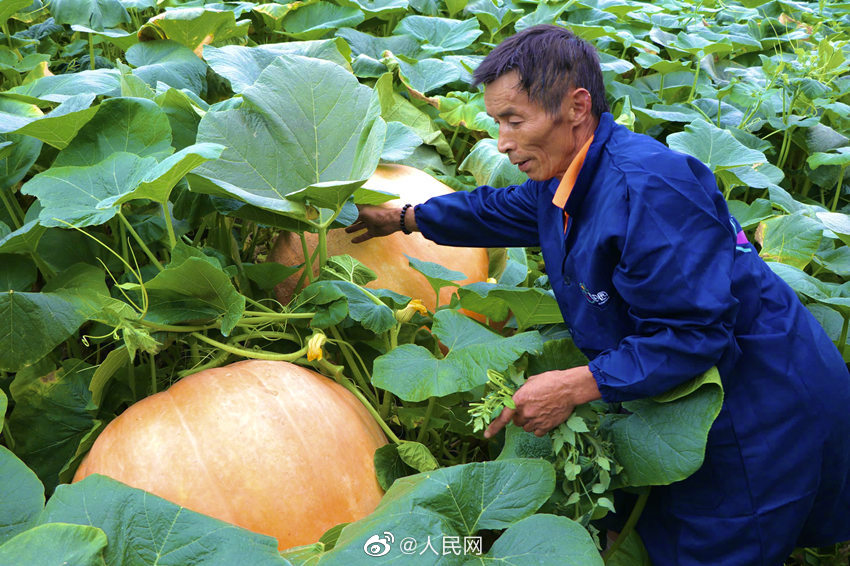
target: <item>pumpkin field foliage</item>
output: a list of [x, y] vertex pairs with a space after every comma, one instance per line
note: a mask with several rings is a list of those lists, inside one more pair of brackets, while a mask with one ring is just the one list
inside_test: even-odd
[[[529, 375], [586, 364], [562, 320], [538, 249], [489, 250], [489, 279], [460, 286], [452, 297], [430, 310], [421, 305], [468, 276], [408, 252], [409, 272], [429, 281], [428, 298], [370, 286], [377, 273], [350, 255], [333, 255], [327, 232], [355, 222], [358, 204], [382, 204], [399, 194], [369, 186], [369, 179], [388, 164], [418, 167], [456, 190], [521, 183], [525, 177], [496, 148], [497, 127], [484, 110], [483, 90], [470, 87], [471, 73], [496, 43], [541, 22], [565, 25], [598, 48], [610, 106], [617, 122], [705, 161], [751, 242], [820, 321], [847, 361], [850, 314], [850, 8], [847, 2], [574, 0], [560, 3], [513, 0], [344, 0], [277, 3], [188, 0], [0, 0], [0, 564], [71, 563], [79, 565], [548, 564], [650, 564], [636, 532], [625, 533], [615, 549], [606, 551], [598, 520], [615, 510], [614, 492], [625, 489], [645, 499], [651, 487], [685, 479], [702, 464], [708, 431], [722, 404], [723, 390], [715, 369], [662, 396], [620, 404], [589, 403], [543, 439], [512, 426], [491, 441], [481, 431]], [[374, 454], [377, 480], [386, 493], [372, 515], [331, 529], [313, 544], [279, 552], [275, 540], [195, 512], [100, 475], [69, 484], [79, 464], [107, 424], [132, 405], [186, 376], [246, 358], [288, 361], [314, 368], [354, 392], [391, 441]], [[480, 554], [403, 554], [397, 544], [379, 559], [363, 552], [371, 536], [386, 532], [423, 541], [482, 536]], [[301, 235], [307, 267], [266, 262], [279, 230]], [[791, 564], [831, 565], [845, 549], [796, 552]], [[275, 300], [274, 287], [295, 274], [297, 293], [287, 305]], [[305, 233], [317, 234], [311, 251]]]

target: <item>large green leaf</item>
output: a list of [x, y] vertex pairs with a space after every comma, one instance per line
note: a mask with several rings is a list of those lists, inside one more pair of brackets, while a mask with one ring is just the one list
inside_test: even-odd
[[[36, 213], [35, 218], [29, 220], [19, 229], [0, 237], [0, 253], [31, 254], [35, 252], [42, 237], [47, 229], [38, 223], [38, 216]], [[41, 207], [35, 206], [36, 210]]]
[[8, 429], [16, 440], [16, 453], [40, 478], [49, 494], [59, 484], [59, 472], [74, 455], [81, 440], [97, 423], [88, 384], [95, 368], [85, 363], [75, 360], [66, 360], [59, 369], [49, 365], [38, 364], [24, 369], [18, 373], [10, 388], [15, 406], [9, 418]]
[[534, 325], [558, 323], [563, 321], [559, 306], [552, 293], [539, 288], [515, 287], [506, 285], [481, 282], [464, 286], [458, 289], [461, 305], [465, 308], [478, 312], [494, 320], [504, 320], [510, 312], [515, 316], [520, 330]]
[[603, 566], [603, 560], [587, 530], [578, 523], [565, 517], [546, 514], [535, 514], [512, 525], [495, 541], [486, 556], [474, 558], [464, 563], [464, 566], [486, 565], [523, 566], [549, 564], [555, 556], [560, 566]]
[[460, 71], [453, 64], [434, 58], [427, 58], [419, 60], [399, 56], [394, 59], [394, 64], [398, 66], [400, 77], [404, 85], [417, 92], [427, 94], [432, 92], [451, 82], [460, 81]]
[[500, 2], [496, 3], [491, 0], [476, 0], [466, 5], [466, 11], [474, 15], [488, 30], [491, 37], [506, 27], [518, 20], [523, 14], [523, 10], [516, 8], [512, 2]]
[[58, 24], [77, 24], [100, 30], [115, 27], [122, 23], [130, 22], [130, 16], [119, 0], [54, 0], [49, 4], [51, 13]]
[[229, 80], [234, 91], [240, 93], [255, 83], [264, 69], [282, 54], [298, 55], [331, 61], [345, 68], [349, 68], [348, 58], [344, 54], [340, 44], [342, 40], [316, 40], [274, 44], [266, 44], [253, 47], [230, 45], [219, 48], [208, 46], [204, 47], [204, 56], [208, 64], [219, 74]]
[[525, 332], [506, 338], [499, 335], [456, 311], [442, 310], [435, 313], [432, 331], [449, 350], [445, 358], [437, 360], [429, 350], [415, 344], [405, 344], [375, 359], [372, 380], [373, 384], [394, 394], [406, 401], [417, 402], [433, 397], [440, 397], [454, 393], [468, 391], [488, 382], [487, 369], [504, 370], [526, 352], [540, 352], [544, 343], [537, 332]]
[[248, 103], [238, 109], [206, 113], [199, 126], [198, 140], [219, 143], [227, 147], [220, 160], [202, 165], [195, 173], [214, 182], [223, 193], [258, 207], [299, 217], [304, 215], [300, 201], [308, 201], [324, 208], [338, 208], [376, 170], [387, 126], [379, 116], [380, 108], [377, 97], [370, 88], [360, 85], [353, 75], [334, 63], [305, 57], [282, 55], [266, 68], [254, 84], [242, 93]]
[[64, 226], [69, 223], [78, 227], [103, 224], [116, 215], [122, 203], [135, 199], [150, 199], [162, 204], [167, 201], [171, 191], [180, 179], [201, 163], [218, 157], [224, 148], [214, 144], [194, 144], [158, 163], [151, 157], [140, 157], [132, 153], [118, 152], [94, 165], [82, 166], [54, 167], [35, 176], [22, 187], [22, 193], [37, 196], [43, 208], [38, 221], [44, 226]]
[[174, 88], [181, 89], [187, 89], [199, 95], [203, 95], [206, 90], [206, 77], [207, 67], [202, 60], [197, 57], [191, 49], [171, 40], [159, 40], [139, 43], [129, 48], [126, 52], [126, 61], [135, 68], [133, 74], [137, 76], [152, 87], [156, 87], [157, 82], [162, 82]]
[[153, 18], [139, 30], [140, 38], [151, 39], [169, 39], [177, 42], [200, 54], [200, 49], [203, 45], [223, 42], [230, 39], [245, 37], [248, 32], [250, 20], [245, 19], [237, 21], [235, 13], [229, 10], [220, 10], [198, 7], [178, 7], [163, 12]]
[[[154, 321], [169, 324], [184, 322], [215, 319], [221, 317], [221, 331], [225, 336], [230, 333], [243, 314], [245, 307], [245, 298], [235, 289], [228, 275], [212, 262], [193, 255], [177, 263], [173, 262], [145, 284], [151, 304], [147, 318]], [[124, 284], [124, 288], [133, 290], [138, 289], [138, 284]]]
[[80, 227], [103, 224], [116, 215], [118, 211], [117, 207], [98, 208], [98, 204], [105, 199], [113, 199], [129, 192], [142, 183], [147, 172], [158, 164], [153, 157], [143, 158], [130, 153], [119, 152], [93, 165], [77, 166], [53, 167], [35, 176], [21, 188], [21, 193], [37, 196], [43, 208], [39, 217], [39, 223], [44, 226], [66, 226], [65, 222]]
[[15, 372], [47, 355], [52, 349], [71, 336], [86, 319], [77, 309], [73, 303], [54, 293], [25, 293], [10, 291], [0, 294], [0, 318], [5, 322], [0, 330], [0, 370]]
[[421, 48], [424, 52], [433, 55], [464, 49], [472, 44], [482, 33], [475, 18], [471, 18], [463, 21], [445, 18], [411, 15], [403, 18], [394, 31], [394, 35], [407, 34], [413, 36], [422, 43]]
[[216, 519], [188, 510], [144, 491], [132, 488], [104, 476], [93, 475], [80, 482], [59, 487], [49, 501], [40, 520], [44, 523], [59, 522], [97, 527], [106, 533], [109, 543], [105, 552], [105, 563], [116, 566], [282, 566], [290, 564], [278, 554], [276, 539], [248, 531]]
[[10, 538], [36, 524], [39, 515], [44, 505], [45, 500], [43, 487], [37, 476], [23, 462], [4, 446], [0, 446], [0, 476], [3, 480], [0, 484], [0, 544], [5, 543]]
[[365, 19], [363, 12], [355, 5], [342, 6], [327, 2], [319, 2], [317, 3], [306, 3], [291, 11], [283, 19], [283, 32], [290, 37], [301, 40], [314, 40], [319, 39], [336, 29], [350, 27], [355, 27]]
[[850, 291], [848, 283], [840, 284], [823, 282], [799, 269], [786, 264], [774, 262], [767, 262], [768, 266], [784, 280], [797, 293], [817, 302], [825, 304], [837, 310], [845, 317], [850, 317]]
[[760, 256], [767, 261], [778, 261], [803, 269], [811, 262], [821, 243], [823, 232], [823, 225], [819, 222], [800, 213], [790, 215], [776, 216], [763, 221], [760, 226], [763, 234], [763, 241]]
[[434, 145], [442, 155], [449, 156], [454, 155], [444, 135], [427, 114], [415, 106], [411, 102], [394, 91], [392, 74], [387, 73], [379, 78], [375, 85], [375, 90], [378, 94], [383, 118], [388, 122], [397, 121], [413, 129], [422, 139], [425, 143]]
[[14, 93], [56, 102], [62, 102], [71, 97], [83, 94], [89, 94], [109, 96], [120, 96], [120, 71], [113, 69], [96, 69], [67, 74], [46, 76], [14, 88], [10, 89], [8, 93]]
[[843, 167], [850, 165], [850, 147], [842, 147], [837, 149], [835, 153], [818, 152], [811, 155], [807, 158], [807, 163], [813, 170], [822, 165], [835, 165]]
[[16, 133], [31, 136], [41, 140], [59, 149], [65, 148], [77, 133], [97, 112], [97, 106], [91, 106], [96, 96], [92, 94], [81, 94], [69, 98], [46, 115], [21, 114], [4, 112], [4, 107], [12, 101], [0, 101], [0, 115], [3, 119], [0, 125], [0, 133]]
[[[320, 564], [330, 566], [340, 565], [355, 566], [379, 563], [405, 565], [462, 565], [470, 556], [462, 556], [464, 537], [470, 537], [482, 530], [504, 529], [534, 513], [550, 497], [555, 485], [554, 469], [547, 461], [517, 459], [475, 463], [446, 468], [397, 479], [371, 515], [344, 528], [334, 548], [320, 558]], [[393, 544], [387, 539], [388, 552], [377, 559], [364, 552], [368, 541], [377, 534], [384, 536], [385, 531], [393, 534]], [[455, 539], [459, 540], [460, 552], [443, 554], [443, 542], [453, 544]], [[406, 553], [401, 550], [401, 539], [408, 539]], [[379, 542], [375, 550], [383, 550]], [[433, 551], [428, 548], [429, 540]]]
[[409, 256], [405, 254], [411, 268], [422, 274], [428, 281], [435, 293], [439, 303], [439, 293], [441, 288], [448, 286], [456, 286], [458, 282], [468, 277], [462, 272], [449, 269], [437, 263], [420, 260]]
[[477, 185], [487, 185], [497, 187], [504, 187], [521, 184], [527, 180], [527, 176], [514, 165], [506, 154], [499, 152], [496, 140], [488, 138], [478, 141], [468, 155], [460, 165], [460, 169], [471, 172]]
[[732, 136], [728, 130], [723, 130], [701, 119], [693, 122], [686, 127], [684, 132], [672, 134], [667, 137], [667, 145], [672, 149], [694, 156], [714, 170], [764, 163], [768, 160], [762, 152], [748, 148]]
[[103, 531], [95, 527], [57, 523], [51, 523], [37, 526], [19, 534], [4, 544], [0, 545], [0, 564], [65, 564], [77, 566], [106, 566], [103, 557], [103, 551], [107, 544], [107, 538]]
[[143, 157], [154, 157], [157, 161], [166, 157], [172, 153], [170, 124], [166, 115], [154, 101], [137, 98], [112, 98], [101, 103], [96, 114], [79, 132], [70, 144], [60, 152], [53, 164], [54, 167], [92, 165], [100, 162], [119, 152], [127, 152]]
[[11, 16], [20, 10], [27, 7], [32, 4], [32, 0], [3, 0], [0, 3], [0, 25], [4, 25]]
[[[347, 314], [354, 320], [361, 323], [363, 327], [376, 333], [384, 332], [395, 326], [396, 322], [392, 309], [385, 304], [379, 299], [375, 290], [367, 290], [348, 281], [333, 280], [331, 281], [318, 281], [308, 286], [299, 296], [299, 304], [310, 303], [317, 305], [330, 305], [325, 308], [333, 308], [335, 317], [327, 320], [328, 325], [318, 320], [313, 320], [313, 327], [322, 328], [340, 322], [335, 318]], [[407, 302], [405, 298], [399, 301], [401, 306]], [[396, 296], [401, 299], [401, 295]]]
[[709, 429], [719, 413], [723, 402], [723, 390], [717, 368], [713, 369], [661, 396], [627, 402], [622, 405], [631, 413], [627, 416], [614, 416], [611, 428], [617, 460], [623, 467], [629, 486], [666, 485], [686, 478], [702, 466]]
[[348, 6], [354, 6], [358, 8], [368, 17], [378, 17], [382, 19], [388, 19], [394, 15], [406, 13], [408, 6], [408, 0], [339, 0], [340, 4]]

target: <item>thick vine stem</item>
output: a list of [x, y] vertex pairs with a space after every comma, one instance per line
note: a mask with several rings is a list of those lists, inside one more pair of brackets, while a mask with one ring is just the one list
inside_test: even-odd
[[389, 439], [396, 444], [401, 444], [402, 442], [389, 427], [384, 420], [359, 390], [343, 373], [343, 367], [335, 365], [324, 359], [313, 362], [323, 370], [331, 375], [334, 380], [356, 396], [382, 429]]
[[641, 493], [625, 524], [616, 541], [604, 552], [603, 557], [605, 563], [607, 564], [609, 560], [615, 553], [634, 529], [646, 505], [651, 488], [647, 487]]
[[220, 324], [215, 324], [199, 326], [191, 326], [169, 325], [160, 324], [151, 322], [144, 319], [139, 319], [134, 321], [146, 327], [156, 331], [171, 332], [194, 332], [212, 329], [219, 328]]
[[167, 201], [161, 205], [162, 206], [165, 223], [169, 239], [170, 249], [173, 249], [176, 245], [177, 242], [173, 226], [172, 218]]
[[194, 331], [191, 335], [199, 340], [229, 353], [247, 358], [274, 361], [283, 361], [294, 362], [307, 354], [307, 348], [306, 346], [295, 352], [288, 354], [277, 354], [254, 350], [245, 349], [217, 341]]
[[198, 372], [218, 367], [224, 364], [232, 354], [229, 352], [221, 351], [208, 362], [200, 365], [194, 366], [191, 368], [178, 372], [178, 377], [183, 378]]

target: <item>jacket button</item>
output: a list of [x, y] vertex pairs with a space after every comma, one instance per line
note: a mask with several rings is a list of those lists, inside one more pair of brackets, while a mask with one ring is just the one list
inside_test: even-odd
[[571, 286], [571, 279], [569, 276], [565, 276], [564, 279], [564, 284], [567, 286]]

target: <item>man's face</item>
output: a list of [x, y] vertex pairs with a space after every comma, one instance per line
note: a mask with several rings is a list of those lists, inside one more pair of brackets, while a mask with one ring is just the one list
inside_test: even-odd
[[509, 157], [511, 161], [532, 180], [540, 181], [563, 176], [577, 150], [573, 133], [574, 127], [566, 110], [569, 106], [569, 95], [564, 102], [559, 116], [553, 116], [547, 113], [542, 106], [530, 100], [520, 86], [518, 73], [512, 70], [486, 85], [484, 97], [487, 113], [494, 118], [499, 127], [498, 149]]

